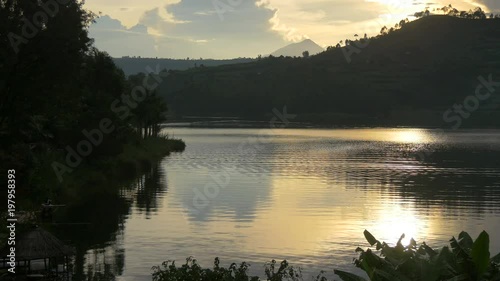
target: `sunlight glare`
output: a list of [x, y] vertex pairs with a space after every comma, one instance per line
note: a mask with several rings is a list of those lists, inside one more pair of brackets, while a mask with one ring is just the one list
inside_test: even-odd
[[430, 141], [430, 138], [428, 134], [422, 130], [403, 130], [401, 131], [396, 131], [395, 134], [395, 140], [399, 142], [408, 143], [426, 143]]
[[375, 223], [372, 234], [378, 239], [392, 245], [396, 243], [402, 234], [405, 234], [405, 238], [401, 241], [404, 246], [409, 245], [411, 239], [421, 239], [427, 236], [425, 225], [420, 218], [418, 218], [413, 210], [408, 208], [404, 208], [402, 204], [388, 205], [384, 210], [382, 210], [378, 219]]

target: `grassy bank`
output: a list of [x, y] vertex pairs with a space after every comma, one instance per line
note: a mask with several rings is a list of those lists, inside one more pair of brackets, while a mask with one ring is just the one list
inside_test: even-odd
[[142, 140], [137, 143], [123, 145], [123, 152], [116, 157], [116, 161], [117, 163], [115, 167], [111, 172], [115, 175], [124, 172], [136, 174], [139, 171], [150, 166], [153, 162], [157, 161], [173, 152], [180, 152], [184, 150], [186, 145], [182, 140], [170, 138], [166, 135], [165, 137], [149, 138]]
[[21, 206], [28, 210], [33, 208], [36, 210], [40, 203], [47, 198], [51, 198], [53, 202], [68, 202], [79, 196], [78, 194], [82, 188], [91, 189], [95, 186], [102, 188], [102, 183], [111, 182], [115, 183], [121, 181], [126, 181], [133, 178], [156, 162], [173, 152], [182, 152], [185, 148], [185, 143], [179, 139], [174, 139], [167, 136], [160, 137], [152, 137], [144, 139], [134, 138], [126, 143], [121, 145], [119, 150], [113, 155], [104, 157], [100, 156], [92, 157], [92, 155], [82, 161], [80, 165], [63, 174], [58, 178], [53, 166], [55, 162], [66, 164], [66, 154], [60, 151], [56, 153], [48, 153], [38, 156], [37, 166], [30, 176], [30, 184], [19, 192], [28, 191], [28, 193], [19, 195], [23, 203]]
[[[66, 151], [54, 151], [35, 153], [31, 156], [32, 165], [29, 169], [16, 171], [19, 177], [16, 193], [17, 212], [26, 212], [33, 213], [40, 210], [40, 205], [50, 198], [54, 204], [62, 204], [71, 205], [77, 202], [86, 194], [105, 193], [115, 194], [119, 187], [129, 182], [166, 156], [174, 152], [180, 152], [184, 150], [186, 145], [182, 140], [171, 138], [167, 136], [145, 138], [132, 138], [126, 143], [119, 146], [119, 152], [112, 156], [90, 155], [82, 160], [81, 164], [71, 169], [71, 171], [63, 174], [60, 182], [53, 167], [54, 163], [66, 164]], [[7, 233], [5, 225], [0, 225], [0, 245], [4, 244]], [[37, 221], [26, 221], [25, 224], [29, 225]], [[2, 220], [2, 224], [7, 220]]]

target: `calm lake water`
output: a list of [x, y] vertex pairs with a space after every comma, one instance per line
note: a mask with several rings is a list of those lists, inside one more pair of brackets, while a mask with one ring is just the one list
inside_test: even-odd
[[133, 183], [123, 188], [118, 196], [101, 199], [101, 206], [84, 220], [94, 218], [92, 239], [81, 234], [88, 230], [76, 228], [68, 237], [81, 235], [82, 242], [80, 262], [113, 274], [120, 280], [151, 280], [151, 267], [165, 260], [177, 260], [179, 264], [192, 255], [204, 266], [210, 267], [217, 255], [226, 267], [232, 262], [248, 261], [251, 265], [251, 273], [262, 275], [265, 261], [287, 259], [292, 265], [303, 267], [304, 276], [316, 274], [322, 269], [331, 272], [334, 268], [355, 271], [352, 261], [356, 247], [368, 247], [363, 235], [365, 228], [381, 240], [394, 243], [402, 234], [433, 246], [444, 246], [451, 237], [465, 229], [475, 238], [483, 229], [490, 233], [492, 255], [500, 252], [500, 130], [440, 131], [413, 129], [362, 129], [344, 130], [310, 129], [204, 129], [168, 128], [167, 132], [183, 139], [187, 145], [185, 152], [170, 155]]

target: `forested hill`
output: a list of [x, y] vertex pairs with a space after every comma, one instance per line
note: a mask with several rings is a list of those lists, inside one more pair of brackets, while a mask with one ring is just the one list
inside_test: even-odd
[[122, 69], [127, 76], [142, 72], [145, 73], [150, 72], [149, 67], [156, 71], [157, 65], [160, 70], [166, 69], [169, 70], [185, 70], [196, 67], [200, 67], [217, 66], [231, 64], [244, 63], [253, 61], [255, 59], [247, 58], [240, 58], [223, 60], [207, 59], [200, 58], [198, 59], [173, 59], [129, 57], [123, 57], [121, 58], [113, 58], [114, 62], [118, 67]]
[[[250, 117], [263, 117], [269, 115], [274, 107], [279, 108], [287, 107], [289, 112], [298, 114], [298, 119], [342, 125], [456, 125], [457, 122], [445, 121], [442, 115], [455, 104], [463, 105], [466, 100], [470, 102], [469, 109], [475, 108], [474, 99], [466, 99], [470, 95], [474, 96], [480, 82], [478, 76], [487, 79], [490, 74], [493, 81], [500, 81], [500, 19], [466, 19], [447, 16], [429, 16], [409, 23], [404, 21], [395, 29], [383, 29], [378, 37], [348, 41], [346, 46], [329, 47], [327, 51], [308, 58], [270, 57], [249, 63], [171, 72], [160, 87], [160, 94], [166, 98], [172, 111], [179, 117], [192, 114], [209, 116], [220, 115]], [[498, 111], [500, 86], [495, 94], [479, 101], [479, 109], [462, 116], [464, 126], [499, 126], [500, 120]], [[447, 118], [457, 118], [454, 111]], [[491, 85], [482, 88], [492, 89]]]

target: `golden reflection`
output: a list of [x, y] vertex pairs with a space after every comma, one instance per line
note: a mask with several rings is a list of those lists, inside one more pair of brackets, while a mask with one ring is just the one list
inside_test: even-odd
[[425, 143], [429, 141], [430, 141], [430, 139], [428, 135], [422, 130], [404, 130], [402, 131], [398, 131], [394, 132], [396, 141], [406, 143]]
[[[252, 251], [255, 245], [260, 245], [264, 247], [260, 250], [271, 258], [278, 251], [283, 251], [287, 255], [297, 255], [295, 256], [307, 255], [318, 250], [318, 241], [324, 241], [332, 232], [335, 233], [336, 221], [330, 219], [334, 210], [340, 211], [338, 207], [334, 206], [329, 207], [312, 204], [321, 200], [321, 196], [325, 197], [326, 193], [314, 192], [310, 189], [318, 189], [327, 191], [325, 183], [315, 179], [306, 179], [296, 180], [277, 177], [272, 180], [272, 192], [271, 196], [272, 200], [272, 207], [259, 213], [249, 230], [253, 233], [267, 233], [267, 235], [252, 235], [248, 237], [248, 242], [244, 245], [246, 251]], [[317, 211], [312, 211], [310, 208], [314, 210], [317, 206]], [[312, 218], [311, 214], [316, 214]]]
[[[398, 195], [382, 191], [377, 188], [359, 189], [348, 188], [348, 183], [343, 181], [334, 183], [317, 178], [292, 179], [287, 177], [274, 176], [269, 183], [270, 193], [268, 203], [255, 210], [255, 217], [251, 220], [239, 221], [231, 211], [220, 209], [211, 214], [210, 221], [193, 221], [187, 216], [176, 216], [177, 211], [175, 207], [178, 197], [170, 196], [164, 198], [163, 206], [168, 206], [151, 220], [130, 220], [127, 224], [127, 233], [133, 237], [142, 235], [144, 230], [152, 227], [156, 229], [152, 234], [170, 250], [167, 258], [181, 260], [187, 255], [192, 255], [202, 259], [202, 264], [211, 264], [214, 254], [231, 255], [233, 260], [244, 260], [251, 256], [257, 256], [262, 262], [272, 259], [292, 259], [296, 264], [301, 258], [321, 256], [328, 253], [336, 257], [357, 257], [353, 250], [358, 246], [364, 248], [370, 247], [363, 237], [363, 232], [366, 228], [379, 240], [391, 244], [396, 243], [401, 234], [405, 232], [404, 244], [408, 244], [412, 237], [419, 243], [435, 237], [437, 228], [443, 228], [441, 210], [429, 210], [422, 214], [415, 202], [404, 202]], [[151, 264], [165, 257], [165, 249], [151, 244], [151, 250], [154, 254]], [[178, 184], [172, 184], [171, 194], [183, 193], [185, 188], [177, 188]], [[233, 243], [233, 248], [221, 251], [222, 240]], [[447, 222], [453, 230], [462, 222], [452, 220]], [[373, 188], [378, 183], [368, 182]], [[236, 255], [230, 251], [238, 248]], [[191, 241], [184, 245], [181, 240]], [[195, 241], [196, 247], [188, 246]], [[177, 178], [172, 176], [169, 180]], [[174, 242], [180, 239], [180, 243]]]
[[315, 138], [332, 138], [340, 140], [368, 141], [381, 142], [411, 143], [416, 144], [420, 144], [434, 142], [435, 140], [430, 131], [423, 129], [418, 129], [411, 128], [407, 129], [351, 129], [321, 130], [293, 129], [280, 129], [272, 131], [272, 135], [289, 136], [287, 137], [302, 136], [307, 136]]
[[[427, 217], [420, 218], [414, 203], [405, 203], [394, 197], [380, 196], [379, 191], [346, 190], [344, 184], [330, 185], [318, 180], [310, 179], [295, 180], [279, 177], [275, 177], [271, 183], [272, 189], [270, 208], [258, 211], [256, 218], [248, 228], [237, 229], [238, 235], [245, 236], [245, 242], [241, 246], [243, 251], [250, 252], [255, 251], [255, 245], [259, 245], [259, 253], [270, 257], [274, 255], [287, 256], [303, 256], [312, 255], [320, 251], [351, 251], [358, 245], [364, 248], [368, 246], [363, 237], [363, 230], [367, 229], [378, 239], [389, 244], [395, 244], [404, 232], [405, 237], [402, 241], [403, 245], [408, 245], [412, 237], [419, 242], [428, 239], [429, 231], [436, 223]], [[219, 230], [230, 231], [233, 224], [227, 222], [212, 222], [212, 231]], [[353, 241], [359, 241], [359, 244], [341, 245]]]
[[412, 237], [413, 238], [418, 241], [428, 236], [428, 227], [424, 221], [417, 216], [413, 207], [408, 204], [394, 203], [386, 203], [384, 207], [378, 211], [375, 219], [368, 230], [379, 240], [391, 244], [395, 244], [403, 233], [405, 237], [402, 241], [402, 245], [408, 245]]
[[[126, 245], [126, 267], [128, 272], [139, 272], [166, 259], [182, 260], [191, 255], [199, 259], [203, 265], [209, 266], [217, 254], [225, 263], [244, 260], [254, 262], [254, 269], [261, 273], [260, 263], [273, 259], [287, 259], [293, 264], [308, 264], [307, 268], [320, 264], [337, 265], [349, 262], [358, 255], [353, 251], [358, 246], [365, 249], [369, 246], [362, 235], [365, 228], [379, 240], [393, 245], [405, 232], [404, 244], [408, 244], [412, 237], [420, 243], [426, 241], [433, 247], [445, 245], [451, 236], [465, 230], [476, 236], [481, 229], [476, 226], [484, 225], [491, 230], [498, 230], [500, 226], [495, 214], [481, 213], [481, 224], [474, 219], [459, 219], [464, 218], [474, 218], [477, 211], [459, 206], [428, 202], [428, 195], [413, 195], [400, 186], [400, 174], [395, 175], [390, 171], [384, 171], [387, 166], [371, 159], [358, 160], [365, 154], [347, 149], [331, 152], [321, 149], [308, 151], [309, 146], [290, 146], [290, 150], [297, 154], [292, 157], [277, 148], [273, 155], [274, 159], [267, 159], [274, 169], [258, 180], [251, 174], [231, 173], [231, 184], [219, 196], [212, 201], [206, 217], [198, 218], [189, 215], [181, 216], [188, 211], [182, 202], [186, 198], [192, 202], [192, 187], [204, 186], [206, 176], [211, 170], [197, 168], [196, 173], [173, 161], [163, 162], [165, 172], [168, 176], [168, 196], [163, 196], [163, 201], [157, 215], [147, 219], [139, 212], [132, 212], [127, 218], [125, 237]], [[271, 134], [280, 136], [281, 144], [327, 138], [327, 144], [336, 147], [357, 147], [350, 140], [410, 143], [441, 142], [433, 131], [420, 129], [383, 129], [317, 130], [291, 129], [287, 130], [273, 130]], [[412, 166], [402, 163], [393, 167], [404, 176]], [[266, 189], [257, 196], [247, 196], [255, 189]], [[496, 240], [492, 244], [495, 254], [500, 247]], [[248, 133], [248, 130], [230, 130], [236, 132]], [[345, 139], [347, 143], [331, 141]], [[179, 154], [178, 161], [186, 161]], [[221, 130], [220, 134], [228, 132]], [[147, 253], [147, 258], [141, 253]]]

